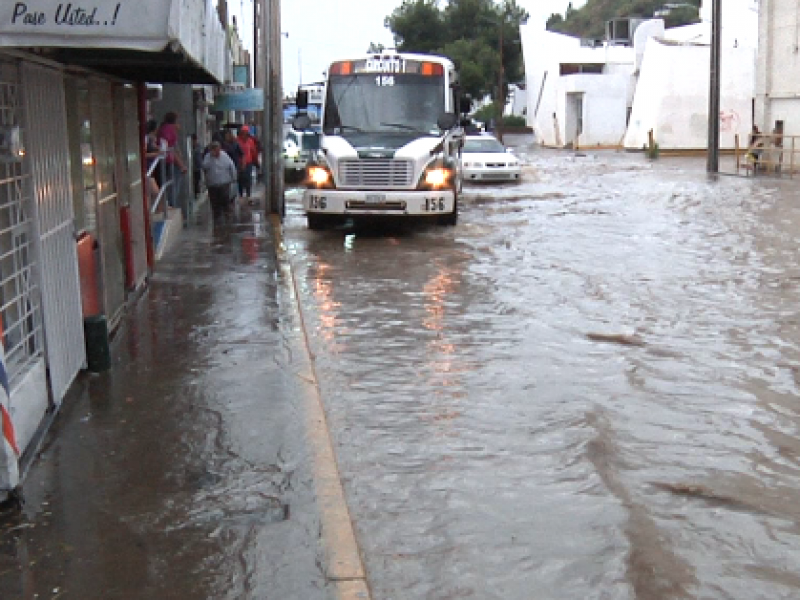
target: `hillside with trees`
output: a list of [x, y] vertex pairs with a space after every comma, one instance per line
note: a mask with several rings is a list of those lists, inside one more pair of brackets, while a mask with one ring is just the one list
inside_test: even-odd
[[571, 2], [564, 15], [553, 13], [547, 21], [547, 30], [573, 35], [580, 38], [602, 39], [605, 35], [605, 22], [610, 19], [634, 17], [651, 18], [659, 11], [664, 11], [663, 19], [667, 28], [699, 22], [699, 7], [702, 0], [674, 0], [670, 2], [663, 0], [589, 0], [581, 9], [573, 9]]
[[[459, 69], [461, 85], [465, 92], [474, 98], [481, 98], [487, 95], [497, 99], [499, 89], [506, 98], [508, 83], [520, 81], [525, 77], [519, 28], [520, 24], [527, 21], [528, 13], [513, 0], [498, 2], [491, 0], [449, 0], [441, 9], [439, 0], [405, 0], [385, 21], [385, 25], [392, 31], [397, 50], [403, 52], [417, 52], [441, 54], [452, 59]], [[497, 87], [502, 80], [502, 88]]]

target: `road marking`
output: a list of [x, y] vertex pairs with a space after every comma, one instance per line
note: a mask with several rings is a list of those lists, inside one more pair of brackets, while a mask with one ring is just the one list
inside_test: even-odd
[[334, 584], [338, 600], [371, 600], [371, 595], [352, 520], [346, 501], [325, 411], [300, 301], [299, 289], [289, 260], [284, 251], [279, 215], [270, 215], [279, 267], [295, 297], [295, 305], [302, 332], [307, 372], [297, 374], [306, 392], [306, 405], [307, 433], [311, 448], [316, 495], [321, 515], [322, 541], [326, 558], [324, 567], [326, 578]]

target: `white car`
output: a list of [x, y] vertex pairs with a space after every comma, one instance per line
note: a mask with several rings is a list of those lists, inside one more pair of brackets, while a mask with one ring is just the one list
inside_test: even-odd
[[492, 135], [467, 135], [462, 150], [462, 181], [467, 182], [521, 182], [521, 167], [519, 159], [507, 148]]
[[284, 174], [287, 181], [299, 180], [304, 177], [306, 168], [309, 160], [315, 151], [319, 150], [319, 134], [313, 131], [303, 132], [291, 130], [287, 133], [283, 143]]

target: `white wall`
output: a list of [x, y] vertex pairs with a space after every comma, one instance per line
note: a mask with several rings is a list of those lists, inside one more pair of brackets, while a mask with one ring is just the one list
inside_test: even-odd
[[[585, 91], [584, 100], [584, 116], [584, 136], [580, 144], [619, 144], [624, 128], [631, 78], [634, 69], [635, 51], [632, 47], [606, 46], [596, 48], [582, 47], [578, 38], [545, 31], [542, 23], [522, 25], [520, 29], [525, 63], [528, 103], [526, 123], [533, 128], [537, 141], [545, 145], [558, 146], [566, 144], [566, 101], [565, 94], [569, 91]], [[604, 74], [560, 76], [560, 63], [602, 63], [606, 65]], [[621, 101], [612, 100], [616, 94], [621, 94]], [[603, 110], [611, 110], [616, 112], [604, 115]], [[620, 121], [623, 129], [617, 132]]]
[[800, 57], [798, 32], [800, 25], [797, 0], [762, 0], [759, 18], [759, 35], [756, 121], [761, 127], [762, 131], [772, 131], [775, 120], [785, 120], [785, 135], [800, 135]]
[[563, 117], [560, 121], [563, 142], [568, 144], [567, 127], [567, 94], [579, 92], [583, 94], [583, 132], [578, 139], [579, 147], [600, 146], [615, 146], [621, 143], [626, 129], [627, 97], [630, 78], [625, 72], [616, 74], [578, 74], [561, 77], [559, 95], [562, 100]]
[[[640, 149], [647, 143], [648, 130], [653, 129], [655, 140], [662, 149], [701, 149], [707, 146], [709, 76], [710, 50], [708, 46], [685, 45], [673, 45], [651, 38], [648, 42], [643, 60], [628, 130], [625, 139], [625, 148]], [[741, 143], [745, 143], [750, 130], [754, 69], [753, 49], [728, 47], [722, 49], [721, 92], [721, 121], [720, 144], [722, 148], [733, 148], [735, 133], [740, 135]]]
[[505, 109], [505, 114], [519, 116], [523, 116], [527, 113], [528, 101], [528, 94], [527, 89], [521, 89], [516, 86], [512, 86], [511, 91], [511, 97], [509, 102]]

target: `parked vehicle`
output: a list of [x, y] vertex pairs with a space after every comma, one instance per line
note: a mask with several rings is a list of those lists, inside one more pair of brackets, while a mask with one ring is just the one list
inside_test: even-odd
[[462, 177], [465, 182], [517, 182], [521, 181], [521, 167], [519, 159], [506, 147], [493, 136], [488, 134], [481, 135], [467, 135], [462, 150]]
[[301, 181], [305, 178], [306, 170], [309, 162], [313, 159], [314, 155], [320, 148], [320, 135], [318, 131], [298, 131], [292, 130], [287, 133], [283, 143], [284, 177], [285, 181], [290, 182], [296, 182]]
[[[460, 186], [460, 146], [464, 135], [457, 113], [461, 107], [454, 64], [447, 58], [429, 55], [385, 52], [352, 59], [337, 60], [329, 65], [322, 114], [321, 151], [316, 153], [317, 161], [308, 167], [308, 185], [303, 201], [309, 227], [314, 229], [348, 220], [387, 219], [422, 219], [448, 225], [456, 224]], [[311, 120], [300, 115], [293, 121], [294, 128], [300, 130], [309, 127]], [[297, 105], [301, 110], [305, 94], [298, 90]]]

